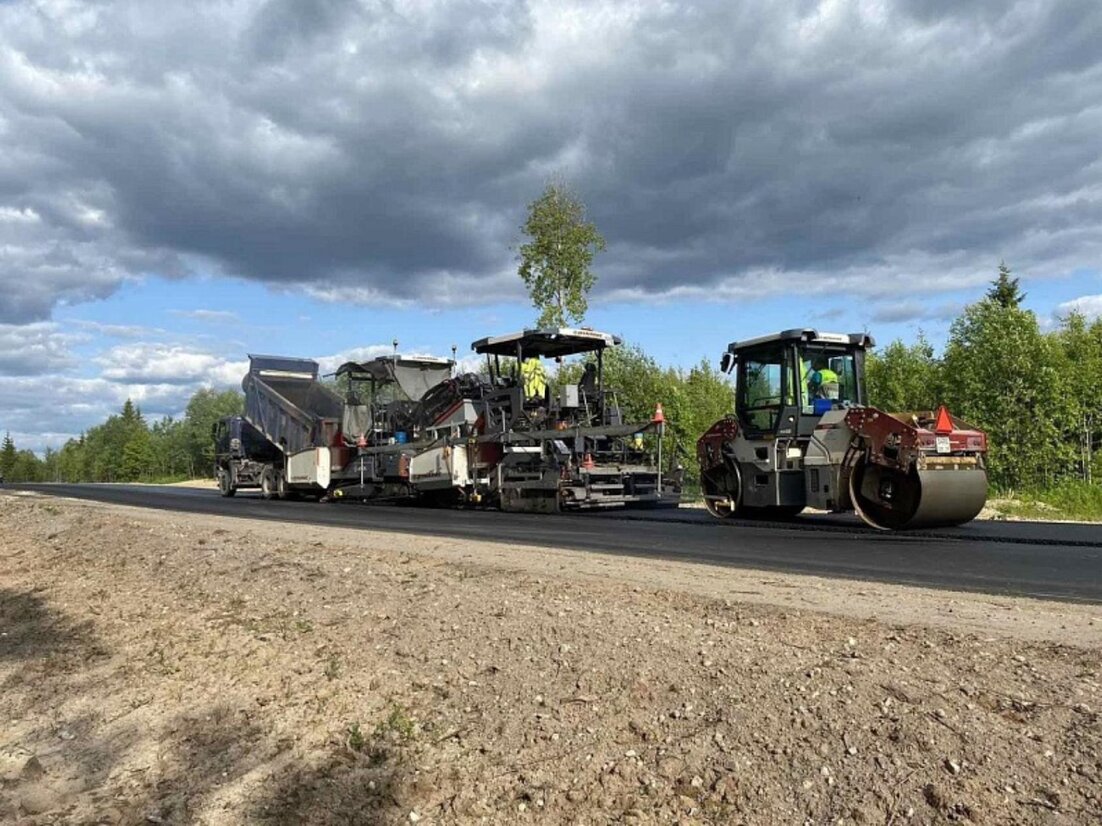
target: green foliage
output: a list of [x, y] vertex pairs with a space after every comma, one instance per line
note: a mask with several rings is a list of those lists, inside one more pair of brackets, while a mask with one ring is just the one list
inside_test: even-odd
[[1025, 297], [1019, 286], [1020, 279], [1012, 276], [1009, 268], [1004, 262], [1000, 262], [998, 274], [987, 293], [986, 297], [1004, 308], [1018, 308]]
[[[667, 448], [676, 452], [690, 479], [696, 476], [695, 440], [717, 420], [733, 410], [733, 389], [726, 377], [705, 360], [688, 370], [661, 366], [636, 345], [625, 345], [604, 351], [604, 382], [607, 389], [615, 391], [625, 422], [649, 422], [659, 402], [663, 405], [669, 439]], [[583, 368], [581, 362], [563, 366], [559, 376], [562, 381], [578, 381]]]
[[156, 457], [153, 450], [150, 434], [148, 429], [143, 426], [135, 429], [123, 448], [123, 455], [120, 469], [122, 478], [131, 481], [149, 477], [152, 473]]
[[188, 456], [193, 464], [193, 473], [197, 471], [205, 475], [209, 473], [214, 461], [214, 446], [212, 436], [212, 429], [216, 421], [225, 416], [243, 414], [244, 399], [241, 393], [230, 390], [218, 392], [212, 389], [201, 389], [193, 395], [186, 408], [185, 427], [185, 437]]
[[336, 654], [331, 654], [327, 656], [325, 668], [323, 672], [328, 680], [333, 681], [340, 678], [343, 670], [340, 656]]
[[[996, 489], [1026, 490], [1040, 508], [1047, 491], [1064, 491], [1067, 507], [1080, 516], [1095, 506], [1091, 485], [1102, 471], [1102, 345], [1102, 319], [1089, 324], [1083, 316], [1072, 312], [1055, 330], [1043, 332], [1034, 314], [1020, 307], [1023, 294], [1004, 263], [984, 299], [966, 308], [953, 324], [943, 356], [939, 359], [923, 336], [911, 346], [899, 341], [868, 357], [867, 375], [870, 403], [893, 412], [932, 408], [943, 402], [967, 422], [986, 431], [989, 438], [989, 476]], [[1072, 502], [1067, 492], [1086, 482], [1088, 495]]]
[[0, 476], [9, 481], [15, 481], [13, 474], [17, 458], [17, 453], [15, 445], [9, 431], [5, 436], [2, 447], [0, 450]]
[[522, 230], [531, 239], [521, 246], [519, 252], [519, 274], [527, 287], [534, 306], [540, 311], [539, 326], [563, 326], [570, 320], [581, 323], [587, 309], [587, 295], [597, 280], [589, 268], [596, 253], [605, 248], [605, 241], [593, 223], [586, 220], [584, 205], [562, 182], [551, 182], [540, 197], [530, 204], [527, 218]]
[[896, 412], [927, 410], [934, 409], [941, 401], [943, 394], [943, 381], [940, 362], [935, 358], [934, 349], [921, 333], [914, 345], [907, 345], [898, 339], [879, 352], [871, 352], [867, 355], [866, 370], [867, 391], [870, 404], [885, 410]]
[[1072, 455], [1062, 433], [1067, 416], [1067, 371], [1059, 368], [1058, 347], [1051, 337], [1043, 336], [1034, 313], [987, 298], [966, 308], [962, 316], [953, 323], [944, 358], [946, 401], [957, 415], [986, 431], [990, 441], [989, 472], [993, 484], [1017, 488], [1050, 484], [1070, 470]]
[[1088, 482], [1096, 481], [1102, 477], [1102, 318], [1089, 325], [1080, 313], [1072, 313], [1063, 321], [1061, 326], [1053, 335], [1054, 345], [1053, 354], [1064, 380], [1066, 418], [1062, 428], [1065, 438], [1072, 444], [1079, 477]]
[[1081, 521], [1102, 521], [1102, 486], [1078, 480], [1066, 479], [1049, 488], [1021, 492], [1005, 491], [995, 491], [994, 497], [1010, 497], [1005, 501], [995, 501], [999, 513], [1030, 519], [1059, 519]]
[[385, 720], [381, 721], [376, 727], [375, 733], [376, 737], [391, 737], [405, 741], [412, 740], [416, 733], [416, 724], [405, 708], [399, 704], [393, 704]]
[[347, 728], [347, 743], [349, 748], [356, 753], [363, 752], [366, 747], [367, 743], [360, 726], [358, 722], [353, 722]]

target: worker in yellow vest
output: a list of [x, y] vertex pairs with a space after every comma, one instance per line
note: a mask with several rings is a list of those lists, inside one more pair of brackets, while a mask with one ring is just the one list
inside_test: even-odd
[[542, 362], [538, 359], [532, 357], [523, 360], [521, 367], [521, 374], [524, 392], [526, 399], [543, 399], [546, 391], [546, 377]]
[[839, 396], [840, 386], [838, 374], [830, 368], [826, 359], [819, 357], [813, 361], [813, 370], [808, 379], [808, 386], [811, 398], [817, 398], [837, 400]]

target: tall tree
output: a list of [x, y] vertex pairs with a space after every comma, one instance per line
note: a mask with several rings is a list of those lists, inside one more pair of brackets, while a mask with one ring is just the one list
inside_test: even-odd
[[592, 222], [586, 220], [585, 208], [580, 199], [561, 182], [550, 182], [542, 195], [529, 205], [527, 220], [522, 228], [530, 240], [521, 246], [519, 252], [519, 273], [527, 288], [533, 304], [540, 313], [539, 326], [563, 326], [570, 320], [579, 323], [583, 320], [588, 306], [587, 296], [597, 280], [590, 268], [596, 253], [605, 249], [605, 240]]
[[12, 473], [16, 462], [17, 454], [16, 447], [9, 431], [7, 432], [3, 441], [2, 448], [0, 448], [0, 476], [9, 481], [12, 477]]
[[1011, 306], [1005, 306], [992, 297], [968, 306], [961, 317], [953, 321], [944, 359], [944, 377], [947, 401], [954, 413], [989, 433], [989, 476], [996, 485], [1018, 489], [1047, 486], [1063, 475], [1074, 461], [1075, 451], [1064, 439], [1065, 428], [1061, 425], [1068, 396], [1061, 372], [1055, 364], [1055, 345], [1041, 332], [1034, 313]]
[[204, 388], [197, 391], [191, 398], [186, 409], [186, 438], [189, 466], [187, 470], [190, 475], [205, 475], [212, 472], [214, 457], [214, 447], [212, 435], [212, 427], [219, 418], [230, 415], [240, 415], [244, 408], [244, 399], [241, 393], [232, 390], [218, 391], [208, 388]]
[[1011, 271], [1004, 261], [1000, 261], [998, 275], [991, 283], [991, 287], [985, 296], [1005, 308], [1018, 308], [1025, 297], [1019, 286], [1020, 278], [1011, 276]]
[[154, 474], [156, 457], [153, 451], [149, 432], [144, 426], [134, 430], [133, 434], [124, 446], [120, 466], [120, 476], [123, 481], [133, 481], [150, 478]]
[[1061, 327], [1050, 334], [1054, 341], [1058, 358], [1057, 365], [1063, 378], [1062, 385], [1067, 391], [1064, 397], [1068, 416], [1063, 426], [1068, 440], [1077, 445], [1079, 458], [1079, 476], [1086, 482], [1094, 481], [1096, 472], [1095, 465], [1100, 461], [1099, 450], [1102, 446], [1102, 384], [1098, 381], [1102, 372], [1102, 319], [1089, 326], [1083, 314], [1073, 312], [1061, 321]]

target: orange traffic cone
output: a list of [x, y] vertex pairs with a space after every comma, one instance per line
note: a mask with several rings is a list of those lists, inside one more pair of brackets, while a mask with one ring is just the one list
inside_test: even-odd
[[656, 404], [656, 409], [652, 419], [652, 423], [657, 424], [661, 424], [665, 423], [664, 413], [662, 403], [660, 402]]
[[591, 454], [587, 452], [584, 457], [582, 467], [587, 469], [591, 469], [595, 467], [595, 463], [593, 459]]

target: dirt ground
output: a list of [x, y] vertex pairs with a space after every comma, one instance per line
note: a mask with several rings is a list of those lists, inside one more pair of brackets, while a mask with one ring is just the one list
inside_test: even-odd
[[1097, 607], [991, 598], [561, 551], [142, 511], [28, 495], [0, 494], [0, 823], [366, 823], [1096, 823], [1102, 821], [1102, 618]]

